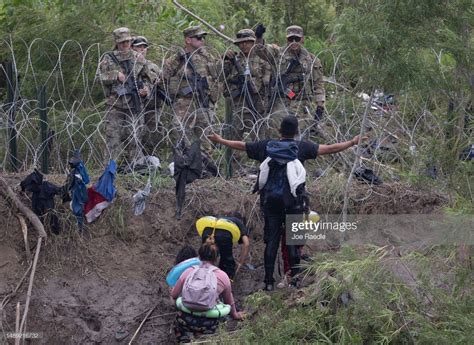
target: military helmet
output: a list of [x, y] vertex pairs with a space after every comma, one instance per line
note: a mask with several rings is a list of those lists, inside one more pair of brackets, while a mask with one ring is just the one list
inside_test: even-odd
[[145, 45], [147, 48], [149, 45], [148, 40], [143, 36], [137, 36], [133, 38], [132, 42], [132, 46], [136, 47], [139, 46]]
[[289, 26], [286, 30], [286, 36], [287, 38], [292, 37], [303, 37], [303, 31], [302, 27], [295, 25], [291, 25], [293, 26]]
[[234, 44], [238, 44], [238, 43], [247, 41], [251, 41], [255, 42], [256, 40], [256, 36], [254, 31], [250, 29], [241, 29], [243, 30], [239, 30], [236, 35], [236, 39], [234, 40]]
[[130, 41], [132, 38], [129, 29], [125, 27], [120, 27], [122, 28], [115, 29], [113, 32], [115, 43], [120, 43], [126, 41]]
[[203, 30], [200, 26], [192, 26], [183, 30], [183, 33], [185, 38], [190, 37], [194, 37], [198, 36], [207, 35], [208, 33]]

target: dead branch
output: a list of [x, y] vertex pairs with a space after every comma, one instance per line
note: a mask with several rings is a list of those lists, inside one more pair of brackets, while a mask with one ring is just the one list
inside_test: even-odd
[[[19, 331], [20, 323], [20, 304], [18, 301], [16, 308], [16, 316], [15, 321], [16, 319], [15, 326], [15, 331], [18, 335]], [[20, 337], [16, 337], [15, 340], [15, 345], [20, 345]]]
[[27, 225], [25, 220], [24, 217], [19, 214], [16, 215], [18, 219], [19, 220], [23, 235], [25, 244], [25, 246], [27, 261], [29, 264], [31, 261], [31, 254], [28, 241], [27, 234], [28, 230], [27, 229]]
[[29, 287], [28, 286], [27, 296], [25, 304], [25, 308], [23, 316], [20, 327], [20, 333], [24, 331], [25, 327], [28, 310], [30, 301], [34, 278], [35, 273], [39, 255], [41, 249], [42, 237], [40, 237], [39, 236], [34, 259], [32, 269], [30, 276]]
[[178, 313], [176, 312], [169, 312], [171, 313], [167, 313], [153, 316], [154, 317], [149, 317], [148, 320], [150, 320], [166, 316], [176, 315]]
[[199, 21], [205, 25], [212, 31], [219, 36], [232, 43], [235, 41], [231, 38], [222, 33], [207, 22], [186, 8], [180, 4], [175, 0], [172, 0], [173, 4], [186, 13]]
[[158, 305], [157, 303], [154, 307], [153, 306], [142, 321], [137, 329], [128, 344], [129, 345], [131, 345], [136, 336], [137, 336], [143, 325], [147, 320], [148, 318], [152, 313]]
[[4, 298], [0, 304], [0, 310], [1, 310], [7, 305], [10, 300], [16, 293], [22, 284], [27, 275], [32, 267], [32, 263], [31, 262], [29, 266], [22, 277], [14, 290], [6, 296]]
[[11, 201], [14, 206], [26, 217], [38, 232], [39, 237], [43, 238], [47, 238], [47, 235], [44, 229], [44, 227], [37, 215], [29, 208], [23, 204], [20, 199], [16, 196], [15, 192], [11, 189], [6, 180], [0, 175], [0, 192], [7, 200]]

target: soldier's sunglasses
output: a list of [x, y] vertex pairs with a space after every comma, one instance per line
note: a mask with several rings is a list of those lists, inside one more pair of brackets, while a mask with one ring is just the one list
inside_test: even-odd
[[288, 37], [287, 40], [289, 42], [299, 42], [301, 41], [301, 37], [295, 36], [291, 36], [293, 37]]
[[206, 38], [204, 37], [206, 36], [202, 35], [200, 36], [194, 36], [194, 38], [200, 41]]

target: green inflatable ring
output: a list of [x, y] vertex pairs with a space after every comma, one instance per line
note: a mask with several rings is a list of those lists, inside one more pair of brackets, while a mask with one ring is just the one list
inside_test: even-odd
[[206, 311], [198, 312], [194, 312], [185, 307], [182, 302], [182, 297], [179, 297], [176, 301], [176, 305], [179, 310], [192, 315], [197, 316], [209, 318], [220, 318], [229, 315], [231, 310], [231, 306], [220, 302], [212, 309]]

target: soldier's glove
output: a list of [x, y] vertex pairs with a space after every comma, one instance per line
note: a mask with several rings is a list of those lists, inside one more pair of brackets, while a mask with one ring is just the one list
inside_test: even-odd
[[266, 31], [266, 27], [262, 24], [261, 23], [256, 26], [255, 31], [256, 38], [259, 39], [263, 37], [263, 35]]
[[225, 53], [225, 57], [223, 58], [231, 60], [235, 58], [235, 53], [231, 50], [227, 50]]
[[325, 111], [324, 107], [320, 106], [317, 106], [314, 116], [314, 120], [317, 121], [323, 120], [322, 119], [324, 115]]

